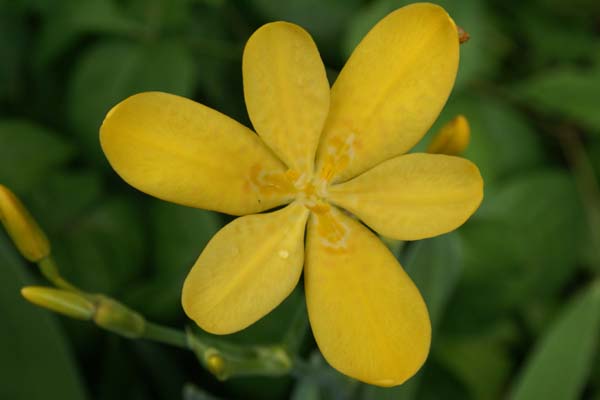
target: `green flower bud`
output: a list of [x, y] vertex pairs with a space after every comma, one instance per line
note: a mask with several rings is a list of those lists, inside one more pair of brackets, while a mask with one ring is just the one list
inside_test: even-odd
[[89, 300], [83, 296], [77, 293], [53, 288], [45, 287], [28, 286], [21, 289], [21, 294], [25, 299], [34, 304], [75, 319], [88, 320], [93, 317], [95, 310], [94, 304]]
[[99, 326], [107, 330], [129, 338], [138, 338], [142, 336], [145, 330], [145, 326], [146, 322], [143, 316], [120, 303], [112, 299], [102, 296], [98, 296], [98, 300], [95, 314], [93, 318], [94, 322]]

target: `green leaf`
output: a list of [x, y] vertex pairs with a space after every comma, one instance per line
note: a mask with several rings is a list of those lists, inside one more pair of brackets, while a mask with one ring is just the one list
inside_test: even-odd
[[55, 256], [63, 274], [85, 290], [113, 294], [141, 271], [143, 264], [145, 239], [140, 215], [134, 204], [118, 197], [105, 198], [92, 209], [88, 211], [70, 224], [61, 236], [54, 238], [57, 244], [54, 248]]
[[54, 133], [34, 123], [23, 120], [0, 120], [0, 182], [16, 192], [28, 192], [41, 182], [51, 171], [67, 161], [73, 155], [73, 148], [62, 139]]
[[291, 396], [291, 400], [321, 400], [320, 389], [318, 384], [315, 380], [310, 377], [305, 377], [300, 379], [294, 388]]
[[25, 53], [27, 38], [27, 33], [25, 27], [21, 22], [23, 18], [23, 13], [19, 10], [15, 8], [11, 2], [2, 2], [0, 5], [0, 53], [2, 56], [2, 61], [0, 64], [0, 100], [13, 100], [20, 94], [23, 89], [24, 83], [24, 75]]
[[[485, 2], [474, 0], [453, 1], [445, 0], [436, 0], [432, 2], [444, 7], [457, 24], [463, 28], [471, 35], [471, 39], [460, 47], [461, 57], [456, 84], [456, 88], [460, 89], [471, 81], [489, 78], [498, 70], [502, 57], [507, 49], [507, 43], [494, 26]], [[413, 2], [408, 0], [379, 0], [372, 3], [354, 16], [350, 23], [343, 41], [344, 56], [348, 57], [359, 42], [376, 23], [390, 12]]]
[[[360, 1], [356, 0], [290, 0], [286, 1], [252, 0], [252, 4], [265, 21], [282, 20], [293, 22], [303, 27], [314, 37], [321, 53], [325, 53], [331, 58], [337, 58], [339, 38], [353, 13], [360, 6]], [[327, 17], [315, 18], [315, 12]]]
[[489, 331], [479, 335], [468, 335], [446, 336], [434, 344], [433, 355], [439, 363], [443, 365], [461, 380], [468, 390], [471, 398], [481, 400], [492, 400], [501, 398], [506, 382], [510, 375], [514, 362], [510, 349], [510, 344], [514, 339], [516, 330], [512, 324], [500, 321], [495, 324]]
[[0, 398], [15, 400], [45, 400], [50, 399], [73, 400], [84, 400], [86, 396], [69, 346], [54, 316], [50, 313], [26, 302], [20, 295], [19, 291], [25, 285], [33, 283], [26, 273], [27, 266], [20, 260], [12, 249], [4, 234], [0, 231], [0, 318], [2, 325], [0, 332], [0, 374], [2, 381], [0, 388]]
[[47, 18], [42, 30], [38, 37], [39, 39], [37, 50], [34, 54], [34, 65], [40, 71], [76, 42], [81, 39], [87, 34], [102, 34], [131, 35], [142, 32], [143, 26], [138, 22], [127, 17], [113, 0], [89, 0], [83, 1], [71, 0], [58, 2], [51, 10], [51, 15]]
[[69, 172], [61, 171], [50, 174], [31, 194], [28, 204], [33, 214], [45, 229], [50, 238], [63, 235], [77, 220], [88, 212], [101, 197], [103, 189], [101, 178], [98, 173], [87, 170]]
[[196, 69], [192, 58], [186, 48], [176, 40], [165, 40], [144, 44], [121, 42], [103, 42], [93, 47], [85, 53], [77, 65], [69, 87], [68, 104], [68, 114], [72, 128], [92, 160], [105, 164], [98, 140], [99, 129], [106, 113], [117, 103], [134, 94], [145, 91], [162, 91], [189, 97], [193, 92], [196, 80]]
[[600, 65], [593, 68], [571, 68], [565, 67], [538, 74], [514, 86], [511, 91], [512, 94], [532, 107], [549, 115], [557, 114], [565, 119], [579, 123], [596, 134], [600, 134], [600, 114], [597, 107], [598, 93], [600, 93]]
[[519, 26], [524, 29], [528, 42], [528, 60], [536, 69], [540, 66], [547, 66], [558, 63], [572, 63], [584, 60], [589, 61], [593, 54], [598, 52], [600, 47], [595, 39], [593, 22], [586, 18], [575, 18], [566, 16], [564, 12], [557, 14], [549, 12], [547, 8], [542, 9], [537, 3], [524, 7], [523, 12], [516, 14]]
[[524, 174], [506, 182], [493, 191], [488, 191], [484, 203], [476, 216], [460, 230], [465, 252], [465, 273], [448, 314], [452, 328], [464, 332], [479, 331], [495, 321], [501, 311], [507, 311], [535, 301], [542, 301], [556, 295], [572, 277], [575, 270], [578, 249], [583, 233], [584, 221], [576, 187], [570, 175], [558, 170], [543, 170]]
[[575, 399], [580, 397], [591, 368], [594, 353], [598, 348], [598, 338], [600, 334], [600, 282], [595, 282], [567, 305], [530, 355], [509, 397], [513, 400], [546, 399]]

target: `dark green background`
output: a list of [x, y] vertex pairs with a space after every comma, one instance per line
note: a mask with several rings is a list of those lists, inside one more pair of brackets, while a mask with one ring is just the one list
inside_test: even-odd
[[[29, 305], [17, 294], [21, 286], [41, 281], [35, 267], [21, 260], [4, 233], [0, 233], [0, 399], [58, 400], [107, 399], [292, 399], [600, 399], [600, 190], [600, 4], [597, 0], [461, 1], [439, 1], [473, 38], [461, 47], [461, 63], [456, 87], [434, 130], [459, 112], [467, 115], [472, 127], [472, 143], [465, 155], [479, 165], [485, 180], [485, 201], [475, 216], [455, 233], [413, 244], [399, 256], [427, 300], [434, 324], [433, 349], [424, 370], [406, 386], [385, 390], [346, 380], [330, 370], [314, 352], [314, 342], [308, 337], [301, 355], [312, 362], [314, 372], [281, 378], [243, 378], [220, 383], [201, 368], [190, 353], [147, 342], [128, 341], [81, 322], [70, 321]], [[160, 90], [191, 97], [247, 124], [241, 81], [242, 48], [249, 35], [264, 22], [282, 19], [298, 23], [313, 35], [332, 80], [364, 33], [386, 13], [408, 2], [384, 0], [293, 0], [289, 1], [161, 0], [0, 0], [0, 181], [21, 196], [51, 238], [54, 254], [65, 276], [87, 290], [110, 294], [155, 320], [183, 328], [187, 323], [179, 303], [181, 281], [209, 238], [228, 220], [225, 216], [164, 203], [130, 189], [109, 167], [99, 148], [98, 128], [107, 110], [125, 97], [144, 90]], [[249, 329], [230, 338], [239, 343], [269, 343], [281, 339], [292, 311], [302, 299], [299, 291], [273, 313]]]

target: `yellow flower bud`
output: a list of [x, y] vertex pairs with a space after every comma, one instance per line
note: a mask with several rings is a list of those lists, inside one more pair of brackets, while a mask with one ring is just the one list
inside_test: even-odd
[[227, 377], [225, 367], [225, 361], [221, 355], [215, 348], [210, 348], [206, 350], [204, 357], [205, 359], [205, 364], [207, 368], [213, 375], [219, 379], [223, 380]]
[[3, 225], [17, 248], [24, 257], [33, 262], [40, 261], [49, 255], [50, 251], [50, 245], [46, 236], [39, 226], [21, 202], [14, 193], [4, 186], [0, 184], [0, 221]]
[[98, 296], [98, 301], [95, 314], [93, 317], [94, 322], [99, 326], [107, 330], [129, 338], [138, 338], [142, 336], [145, 330], [145, 326], [146, 322], [143, 316], [120, 303], [112, 299], [102, 296]]
[[94, 304], [83, 296], [77, 293], [53, 288], [45, 287], [28, 286], [21, 289], [21, 294], [25, 299], [34, 304], [75, 319], [88, 320], [92, 318], [94, 314], [95, 308]]
[[451, 155], [458, 155], [465, 151], [469, 144], [470, 138], [470, 126], [465, 116], [461, 115], [458, 115], [443, 126], [437, 133], [427, 148], [427, 152], [431, 153]]

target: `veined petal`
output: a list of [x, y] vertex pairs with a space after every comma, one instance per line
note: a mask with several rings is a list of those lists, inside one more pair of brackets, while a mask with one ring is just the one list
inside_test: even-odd
[[213, 334], [226, 334], [238, 331], [250, 325], [271, 311], [289, 295], [296, 285], [301, 274], [304, 258], [304, 233], [309, 211], [304, 206], [294, 203], [285, 208], [271, 213], [251, 215], [238, 218], [226, 226], [213, 237], [198, 259], [185, 281], [182, 294], [182, 302], [185, 313], [203, 329]]
[[345, 374], [362, 381], [379, 386], [392, 386], [400, 384], [415, 374], [424, 362], [429, 352], [431, 328], [426, 306], [418, 290], [391, 253], [378, 238], [358, 222], [332, 207], [330, 212], [311, 216], [308, 230], [305, 273], [304, 278], [309, 318], [316, 341], [325, 359], [335, 368]]
[[329, 200], [353, 213], [381, 235], [400, 240], [416, 240], [434, 236], [452, 231], [464, 223], [478, 209], [483, 197], [483, 182], [478, 168], [471, 162], [462, 158], [444, 155], [415, 153], [403, 155], [384, 162], [372, 169], [349, 181], [329, 188]]
[[351, 178], [385, 160], [406, 152], [418, 142], [436, 119], [447, 99], [454, 84], [459, 58], [459, 45], [457, 29], [453, 21], [441, 7], [427, 3], [417, 3], [396, 10], [379, 22], [359, 44], [342, 70], [332, 89], [330, 111], [317, 154], [317, 170], [324, 179], [340, 182]]
[[119, 103], [107, 114], [100, 131], [101, 145], [111, 165], [122, 178], [137, 189], [161, 199], [189, 206], [213, 210], [236, 215], [259, 212], [285, 203], [291, 198], [291, 185], [285, 174], [285, 167], [270, 151], [252, 131], [219, 112], [182, 97], [158, 92], [149, 92], [135, 95]]
[[255, 129], [268, 146], [291, 168], [295, 169], [300, 173], [313, 173], [316, 148], [329, 108], [329, 86], [324, 67], [317, 48], [309, 34], [299, 26], [285, 22], [275, 22], [264, 25], [251, 36], [246, 45], [243, 57], [243, 71], [245, 99], [249, 115]]

